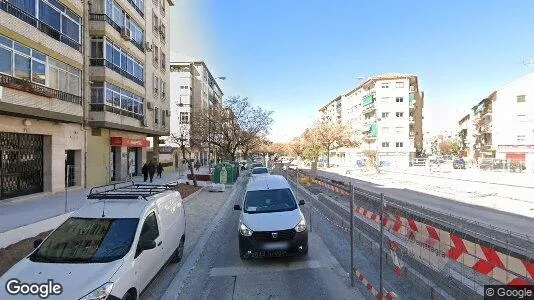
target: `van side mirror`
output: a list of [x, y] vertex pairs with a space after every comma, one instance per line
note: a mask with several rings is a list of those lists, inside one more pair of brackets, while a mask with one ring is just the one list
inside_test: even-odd
[[40, 244], [41, 244], [43, 240], [41, 239], [37, 239], [33, 241], [33, 246], [35, 250]]
[[234, 205], [234, 210], [240, 210], [238, 211], [242, 210], [241, 206], [239, 205]]
[[299, 204], [299, 206], [305, 205], [305, 201], [304, 200], [300, 200], [298, 204]]
[[153, 249], [156, 247], [156, 243], [155, 240], [148, 240], [146, 241], [142, 241], [139, 245], [138, 251], [141, 251]]

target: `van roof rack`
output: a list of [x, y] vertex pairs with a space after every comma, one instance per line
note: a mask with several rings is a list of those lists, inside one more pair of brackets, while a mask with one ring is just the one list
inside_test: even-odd
[[170, 190], [174, 189], [174, 185], [164, 184], [136, 184], [133, 182], [124, 182], [120, 183], [115, 183], [91, 188], [89, 193], [86, 199], [137, 199], [142, 198], [148, 201], [147, 197], [151, 196]]

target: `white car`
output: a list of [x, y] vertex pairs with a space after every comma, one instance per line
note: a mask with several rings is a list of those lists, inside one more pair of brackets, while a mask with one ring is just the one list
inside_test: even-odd
[[[174, 262], [181, 261], [185, 239], [185, 212], [180, 194], [170, 186], [137, 184], [122, 187], [110, 185], [92, 189], [88, 198], [96, 200], [75, 212], [43, 241], [36, 241], [34, 251], [15, 265], [0, 278], [0, 299], [7, 299], [28, 291], [34, 296], [54, 296], [50, 299], [109, 299], [138, 299], [140, 294], [169, 259]], [[32, 285], [42, 286], [47, 283], [51, 288], [33, 289], [38, 295], [32, 293]], [[52, 285], [58, 288], [51, 292]], [[43, 295], [42, 290], [48, 291]]]
[[254, 167], [250, 173], [252, 177], [257, 177], [262, 176], [269, 175], [269, 169], [266, 167]]
[[239, 254], [242, 259], [279, 256], [302, 254], [306, 254], [308, 250], [308, 234], [306, 221], [299, 206], [305, 204], [304, 200], [297, 201], [286, 179], [278, 174], [255, 178], [248, 183], [242, 205], [235, 205], [233, 209], [241, 211], [238, 227], [239, 245]]

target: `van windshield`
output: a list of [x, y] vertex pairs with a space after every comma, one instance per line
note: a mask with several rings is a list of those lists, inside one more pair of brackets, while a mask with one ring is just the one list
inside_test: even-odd
[[268, 173], [268, 169], [264, 167], [257, 167], [252, 170], [252, 174], [266, 174]]
[[110, 262], [122, 258], [129, 250], [133, 242], [139, 219], [135, 218], [120, 218], [116, 219], [94, 218], [69, 218], [42, 243], [37, 250], [31, 255], [30, 260], [37, 262], [66, 263], [101, 263]]
[[284, 189], [261, 190], [253, 191], [247, 191], [244, 204], [244, 213], [263, 213], [274, 212], [291, 211], [297, 209], [296, 201], [289, 187]]

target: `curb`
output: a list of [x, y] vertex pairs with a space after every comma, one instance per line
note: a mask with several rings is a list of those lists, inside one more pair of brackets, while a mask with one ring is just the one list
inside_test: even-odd
[[14, 244], [25, 239], [33, 237], [43, 232], [55, 229], [62, 223], [70, 216], [72, 212], [70, 212], [50, 218], [34, 223], [16, 228], [2, 233], [0, 233], [0, 248], [5, 248], [10, 245]]
[[[189, 277], [206, 248], [206, 244], [218, 225], [222, 221], [223, 217], [236, 199], [235, 198], [237, 192], [240, 188], [234, 188], [221, 208], [217, 213], [213, 219], [192, 249], [189, 255], [180, 268], [180, 271], [176, 274], [171, 282], [167, 287], [161, 299], [178, 299], [181, 293], [185, 283], [185, 280]], [[239, 185], [243, 181], [243, 177], [238, 177]], [[237, 187], [237, 183], [233, 185]]]

